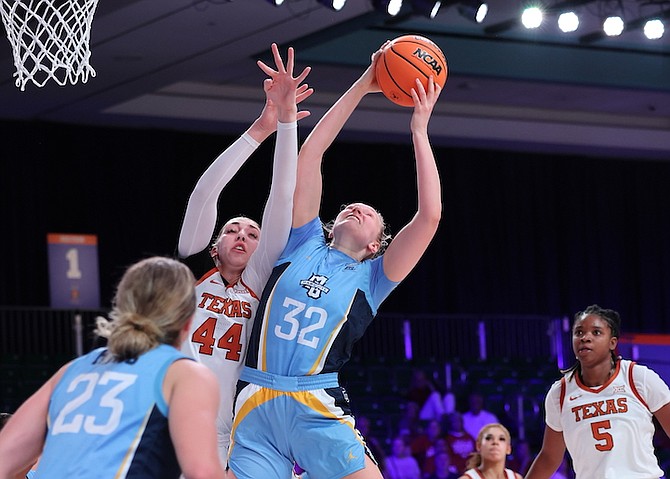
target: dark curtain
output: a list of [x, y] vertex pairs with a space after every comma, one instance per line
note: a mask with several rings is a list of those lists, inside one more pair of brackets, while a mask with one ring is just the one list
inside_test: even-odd
[[[382, 311], [404, 313], [484, 313], [570, 315], [594, 302], [621, 311], [624, 332], [669, 332], [670, 223], [665, 214], [670, 201], [670, 162], [435, 147], [445, 194], [443, 220], [437, 235], [419, 265], [382, 306]], [[15, 306], [49, 306], [46, 233], [53, 232], [98, 234], [102, 307], [108, 305], [116, 282], [127, 265], [150, 254], [174, 255], [185, 202], [200, 173], [235, 137], [148, 130], [111, 129], [26, 122], [0, 122], [4, 142], [0, 173], [3, 263], [0, 281], [0, 304]], [[404, 142], [383, 144], [338, 142], [327, 153], [324, 166], [323, 220], [330, 220], [344, 203], [364, 200], [381, 210], [394, 233], [411, 218], [417, 206], [412, 153], [408, 137]], [[259, 219], [268, 191], [271, 171], [272, 140], [268, 140], [242, 169], [220, 198], [221, 220], [242, 213]], [[195, 273], [200, 274], [209, 266], [205, 258]]]

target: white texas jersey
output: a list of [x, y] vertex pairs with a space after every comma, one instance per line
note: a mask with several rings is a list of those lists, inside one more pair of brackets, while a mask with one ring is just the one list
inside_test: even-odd
[[[475, 479], [485, 479], [485, 477], [479, 469], [473, 468], [465, 471], [464, 475], [470, 478]], [[505, 479], [515, 479], [515, 473], [510, 469], [504, 469]]]
[[200, 279], [196, 286], [196, 312], [187, 337], [182, 346], [182, 352], [207, 366], [217, 377], [220, 388], [220, 403], [217, 424], [220, 457], [226, 461], [232, 423], [235, 384], [239, 378], [246, 354], [246, 349], [253, 322], [253, 315], [257, 308], [259, 300], [256, 292], [245, 286], [243, 280], [231, 285], [226, 285], [217, 269], [213, 268]]
[[663, 473], [654, 454], [652, 442], [654, 430], [651, 414], [670, 402], [670, 390], [661, 378], [652, 370], [627, 360], [619, 360], [613, 375], [604, 385], [594, 388], [586, 387], [580, 380], [578, 374], [569, 374], [553, 384], [547, 395], [545, 402], [547, 427], [562, 433], [566, 446], [572, 458], [577, 479], [658, 479]]

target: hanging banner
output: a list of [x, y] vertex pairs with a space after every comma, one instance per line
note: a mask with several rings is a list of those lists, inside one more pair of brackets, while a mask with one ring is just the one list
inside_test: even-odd
[[97, 235], [80, 234], [47, 233], [50, 295], [51, 308], [76, 309], [82, 308], [91, 309], [100, 309], [99, 276], [97, 246]]

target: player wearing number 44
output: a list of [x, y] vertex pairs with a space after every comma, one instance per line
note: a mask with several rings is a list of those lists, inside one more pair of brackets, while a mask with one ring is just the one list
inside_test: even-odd
[[19, 408], [0, 433], [0, 479], [19, 478], [41, 457], [33, 478], [127, 478], [162, 479], [177, 478], [181, 471], [187, 479], [223, 479], [225, 475], [216, 447], [215, 421], [219, 400], [214, 375], [205, 367], [186, 357], [176, 349], [184, 339], [195, 310], [194, 276], [187, 266], [173, 259], [154, 257], [139, 262], [128, 269], [119, 283], [109, 321], [99, 318], [98, 333], [109, 340], [107, 347], [97, 349], [66, 364]]
[[572, 331], [572, 342], [577, 361], [550, 389], [545, 400], [546, 424], [543, 445], [524, 479], [547, 479], [556, 471], [563, 459], [566, 447], [572, 459], [577, 479], [656, 479], [664, 475], [659, 467], [652, 441], [654, 433], [653, 416], [657, 419], [666, 434], [670, 435], [670, 390], [664, 381], [652, 370], [620, 357], [615, 354], [620, 328], [620, 315], [615, 311], [593, 305], [575, 315]]
[[[266, 103], [260, 116], [239, 139], [226, 149], [201, 176], [190, 196], [180, 235], [178, 248], [180, 256], [186, 257], [206, 249], [214, 231], [217, 217], [217, 201], [222, 190], [262, 141], [277, 130], [272, 183], [262, 219], [263, 235], [257, 222], [245, 217], [232, 218], [225, 223], [209, 251], [215, 266], [200, 279], [196, 287], [197, 309], [190, 333], [181, 351], [196, 359], [216, 373], [220, 390], [221, 401], [217, 423], [219, 451], [222, 461], [226, 463], [232, 422], [235, 386], [243, 365], [252, 323], [262, 290], [288, 238], [291, 225], [291, 208], [296, 179], [297, 161], [297, 120], [309, 115], [308, 111], [297, 111], [297, 104], [311, 95], [313, 90], [303, 83], [310, 70], [306, 67], [298, 77], [293, 77], [294, 51], [290, 47], [285, 67], [277, 46], [272, 44], [276, 71], [259, 61], [258, 65], [268, 76], [263, 85], [266, 96]], [[253, 179], [249, 184], [251, 194], [260, 187]], [[244, 201], [243, 198], [230, 198], [236, 201]]]

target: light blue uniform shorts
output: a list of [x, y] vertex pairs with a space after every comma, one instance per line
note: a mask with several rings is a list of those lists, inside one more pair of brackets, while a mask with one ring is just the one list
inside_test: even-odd
[[229, 466], [239, 479], [290, 479], [295, 461], [312, 477], [323, 479], [338, 479], [364, 468], [366, 453], [371, 457], [362, 437], [355, 428], [346, 391], [339, 386], [336, 373], [299, 377], [284, 377], [244, 367], [235, 404], [235, 418], [233, 423], [231, 447], [229, 454]]

